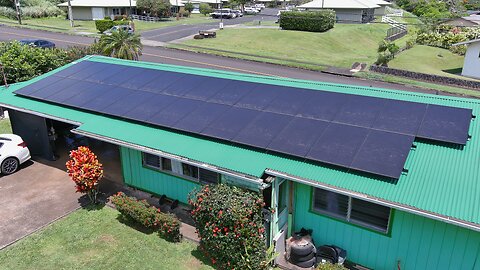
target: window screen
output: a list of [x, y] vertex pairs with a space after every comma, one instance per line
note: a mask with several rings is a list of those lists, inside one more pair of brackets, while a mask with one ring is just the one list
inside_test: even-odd
[[143, 154], [144, 159], [143, 157], [144, 166], [145, 165], [156, 168], [160, 169], [160, 157], [152, 154], [146, 153]]
[[201, 168], [199, 168], [199, 178], [202, 183], [209, 184], [217, 184], [219, 179], [219, 177], [218, 173], [208, 170]]
[[317, 188], [315, 188], [314, 191], [313, 205], [312, 206], [313, 210], [328, 215], [346, 220], [346, 221], [385, 233], [388, 232], [390, 213], [391, 209], [387, 207], [373, 203], [332, 192]]
[[387, 233], [390, 214], [390, 208], [380, 205], [352, 198], [350, 219], [352, 223], [356, 223], [362, 225], [386, 232]]
[[198, 179], [198, 167], [191, 165], [183, 163], [182, 162], [182, 167], [183, 175]]
[[339, 218], [346, 219], [348, 210], [349, 197], [343, 195], [328, 191], [320, 189], [315, 189], [314, 204], [313, 206], [315, 210], [329, 214]]

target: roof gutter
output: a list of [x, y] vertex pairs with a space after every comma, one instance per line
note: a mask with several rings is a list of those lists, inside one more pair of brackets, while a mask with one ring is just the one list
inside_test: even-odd
[[406, 212], [451, 224], [462, 227], [479, 232], [480, 232], [480, 224], [477, 224], [430, 212], [406, 205], [388, 201], [356, 192], [315, 181], [308, 179], [295, 176], [285, 173], [270, 169], [266, 169], [265, 172], [270, 175], [287, 179], [296, 182], [338, 193], [344, 195], [363, 200], [388, 207], [400, 210]]
[[18, 107], [12, 106], [8, 104], [2, 103], [0, 103], [0, 107], [4, 107], [5, 108], [14, 110], [19, 111], [25, 113], [31, 114], [37, 116], [47, 118], [54, 120], [63, 122], [74, 125], [79, 126], [83, 123], [75, 121], [51, 115], [38, 112], [31, 110], [26, 109]]
[[88, 137], [118, 145], [137, 150], [147, 153], [176, 160], [192, 165], [210, 170], [219, 173], [241, 179], [248, 182], [252, 183], [258, 186], [261, 191], [268, 186], [261, 178], [257, 178], [252, 176], [243, 174], [233, 171], [208, 164], [186, 158], [168, 153], [155, 149], [126, 142], [112, 138], [100, 135], [77, 129], [74, 129], [70, 132], [77, 134]]

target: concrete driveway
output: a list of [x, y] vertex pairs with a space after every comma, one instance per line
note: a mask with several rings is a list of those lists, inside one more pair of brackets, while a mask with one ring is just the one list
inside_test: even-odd
[[20, 170], [12, 175], [6, 176], [0, 176], [0, 249], [44, 227], [59, 218], [64, 216], [80, 207], [79, 197], [81, 197], [79, 193], [75, 193], [74, 184], [65, 172], [56, 168], [45, 165], [39, 162], [31, 161], [23, 165]]

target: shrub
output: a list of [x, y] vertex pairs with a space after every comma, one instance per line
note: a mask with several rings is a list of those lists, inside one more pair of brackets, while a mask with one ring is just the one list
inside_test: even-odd
[[182, 236], [180, 232], [180, 222], [174, 215], [167, 213], [162, 213], [158, 208], [151, 206], [144, 200], [139, 200], [133, 197], [127, 197], [124, 193], [120, 192], [111, 197], [111, 202], [115, 205], [117, 210], [125, 217], [140, 224], [145, 227], [157, 231], [161, 237], [170, 241], [177, 242], [181, 240]]
[[55, 6], [31, 6], [29, 7], [23, 7], [22, 10], [22, 17], [31, 18], [35, 18], [54, 17], [61, 16], [65, 15], [63, 10]]
[[415, 44], [416, 42], [416, 38], [412, 38], [406, 41], [406, 45], [405, 48], [408, 49], [412, 48]]
[[335, 12], [332, 10], [322, 10], [324, 11], [306, 12], [300, 12], [296, 11], [282, 12], [279, 20], [281, 28], [285, 30], [294, 30], [314, 32], [324, 32], [334, 27], [335, 19]]
[[101, 20], [97, 20], [95, 21], [96, 29], [101, 33], [112, 28], [113, 26], [118, 25], [126, 25], [129, 23], [128, 20], [118, 20], [114, 21], [110, 19], [105, 19]]
[[194, 6], [189, 0], [186, 4], [185, 2], [184, 8], [188, 15], [187, 16], [191, 15], [189, 14], [194, 10]]
[[206, 185], [199, 190], [196, 190], [190, 194], [189, 202], [193, 209], [191, 213], [193, 219], [195, 223], [200, 240], [200, 247], [206, 256], [220, 269], [265, 269], [270, 259], [266, 251], [265, 232], [262, 216], [262, 208], [264, 204], [261, 194], [222, 184], [212, 186]]
[[2, 6], [0, 6], [0, 16], [9, 18], [10, 19], [17, 19], [17, 15], [15, 10], [13, 8]]
[[206, 16], [213, 12], [213, 9], [209, 4], [205, 3], [201, 3], [199, 6], [199, 12], [205, 16]]
[[76, 192], [83, 193], [87, 194], [92, 204], [93, 203], [97, 203], [98, 185], [99, 181], [103, 176], [103, 168], [102, 164], [98, 161], [97, 156], [87, 147], [81, 146], [76, 150], [70, 151], [70, 160], [66, 164], [68, 174], [75, 183], [76, 185]]

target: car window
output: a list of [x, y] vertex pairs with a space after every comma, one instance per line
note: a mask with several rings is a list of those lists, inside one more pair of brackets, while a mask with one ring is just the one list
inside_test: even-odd
[[5, 144], [1, 143], [0, 143], [0, 148]]

